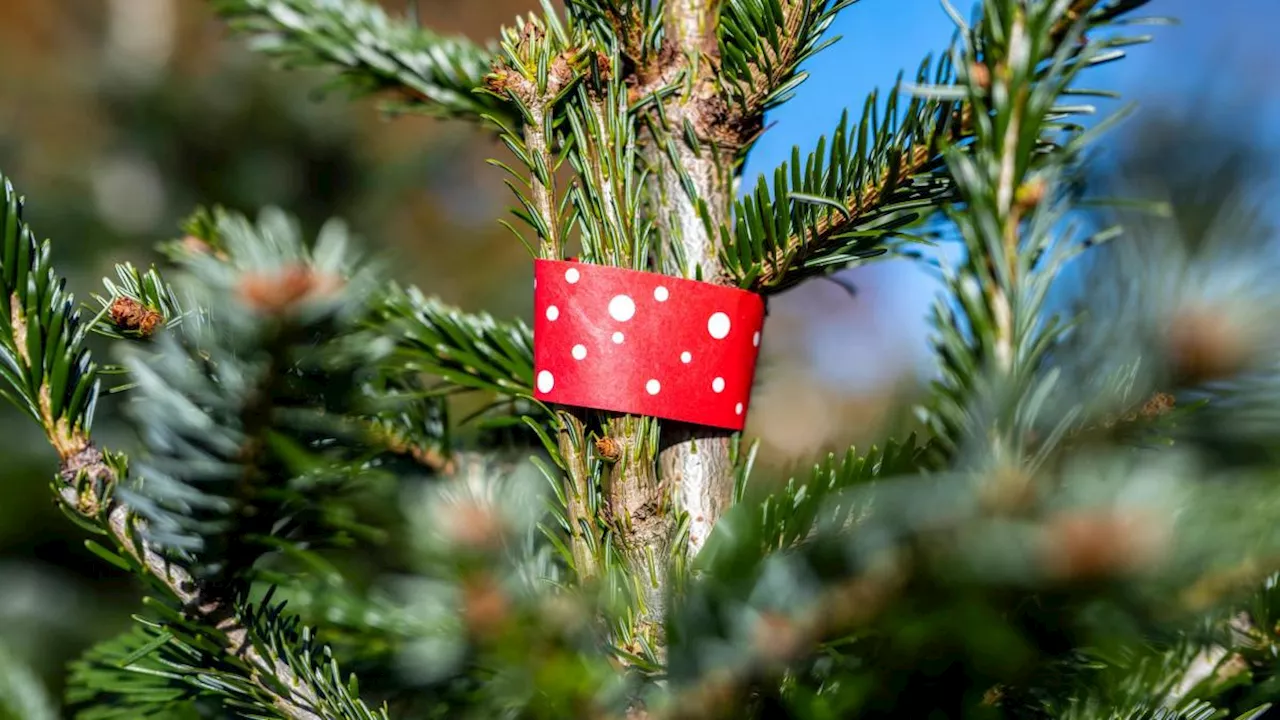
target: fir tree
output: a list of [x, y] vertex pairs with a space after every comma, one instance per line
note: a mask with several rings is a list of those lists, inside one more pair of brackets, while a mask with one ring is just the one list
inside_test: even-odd
[[[196, 212], [156, 269], [123, 265], [93, 304], [77, 305], [23, 216], [23, 201], [6, 181], [0, 212], [0, 392], [42, 427], [61, 460], [52, 491], [96, 555], [145, 582], [146, 602], [132, 631], [94, 648], [72, 666], [67, 704], [78, 718], [554, 718], [865, 717], [1256, 718], [1276, 696], [1279, 536], [1273, 528], [1274, 347], [1263, 326], [1276, 298], [1247, 274], [1266, 271], [1246, 254], [1220, 278], [1152, 264], [1135, 288], [1099, 280], [1065, 310], [1051, 302], [1074, 261], [1108, 240], [1146, 248], [1170, 227], [1150, 215], [1084, 216], [1086, 151], [1111, 121], [1090, 123], [1089, 68], [1122, 58], [1144, 0], [982, 0], [968, 17], [954, 11], [956, 42], [818, 143], [740, 194], [741, 167], [769, 109], [787, 101], [847, 0], [573, 0], [515, 20], [491, 46], [440, 35], [361, 0], [216, 0], [216, 8], [260, 49], [292, 65], [320, 65], [354, 93], [381, 92], [398, 108], [483, 124], [509, 149], [514, 233], [536, 258], [650, 271], [769, 296], [802, 281], [893, 253], [922, 256], [913, 244], [935, 231], [963, 248], [933, 315], [939, 376], [918, 408], [918, 434], [833, 456], [777, 485], [752, 477], [752, 446], [730, 431], [536, 401], [531, 328], [446, 306], [415, 288], [389, 284], [335, 221], [312, 242], [278, 209], [253, 220], [220, 210]], [[93, 442], [93, 415], [105, 379], [119, 375], [139, 447], [119, 452]], [[29, 676], [0, 657], [0, 712], [34, 720], [54, 713]], [[373, 583], [332, 560], [337, 553], [394, 555], [395, 579]], [[86, 345], [94, 332], [118, 344], [118, 364], [99, 364]], [[461, 392], [485, 396], [484, 412], [458, 419], [448, 399]], [[1254, 231], [1223, 220], [1195, 240]], [[1224, 449], [1224, 423], [1246, 428]]]

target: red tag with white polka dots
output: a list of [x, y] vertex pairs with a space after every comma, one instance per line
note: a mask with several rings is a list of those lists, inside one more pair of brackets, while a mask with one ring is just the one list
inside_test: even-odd
[[535, 397], [545, 402], [649, 416], [733, 430], [743, 429], [756, 362], [764, 314], [764, 300], [754, 293], [665, 275], [569, 261], [536, 260], [534, 341]]

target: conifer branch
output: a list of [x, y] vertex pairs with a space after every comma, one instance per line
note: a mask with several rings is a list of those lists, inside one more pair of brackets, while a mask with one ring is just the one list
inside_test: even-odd
[[366, 421], [369, 436], [373, 443], [396, 455], [406, 456], [423, 467], [437, 474], [451, 474], [456, 467], [453, 459], [445, 447], [439, 442], [426, 442], [411, 429], [400, 427], [384, 418], [374, 417]]
[[[557, 416], [560, 427], [556, 435], [558, 453], [565, 475], [562, 485], [564, 494], [564, 521], [567, 527], [574, 570], [580, 582], [586, 584], [600, 579], [602, 572], [599, 550], [600, 538], [596, 523], [601, 507], [595, 485], [586, 431], [581, 418], [571, 412], [559, 412]], [[606, 454], [597, 450], [597, 456]]]
[[[892, 88], [882, 111], [875, 93], [868, 99], [859, 122], [851, 126], [846, 114], [828, 141], [825, 136], [806, 159], [794, 148], [791, 159], [773, 172], [771, 186], [762, 174], [755, 191], [735, 203], [731, 227], [722, 228], [721, 260], [737, 284], [761, 292], [776, 292], [829, 269], [885, 252], [884, 242], [925, 215], [950, 193], [950, 184], [937, 171], [940, 167], [936, 137], [951, 134], [953, 119], [947, 103], [915, 98], [899, 119], [900, 86]], [[944, 61], [935, 68], [927, 59], [917, 74], [917, 82], [949, 82], [949, 67]]]
[[721, 84], [732, 109], [725, 121], [733, 144], [745, 149], [762, 130], [764, 112], [787, 101], [808, 75], [798, 70], [800, 64], [834, 43], [836, 38], [823, 40], [823, 36], [840, 11], [854, 4], [858, 0], [725, 0], [719, 27], [719, 65], [724, 77]]
[[251, 625], [245, 623], [241, 600], [228, 586], [199, 579], [183, 563], [152, 543], [147, 526], [118, 496], [125, 466], [124, 458], [102, 453], [88, 437], [98, 386], [95, 367], [83, 345], [91, 326], [81, 322], [72, 299], [63, 293], [64, 281], [56, 276], [49, 262], [49, 242], [38, 244], [21, 216], [22, 204], [6, 179], [0, 221], [3, 237], [2, 289], [8, 306], [0, 328], [0, 359], [5, 387], [1, 392], [36, 419], [61, 460], [54, 490], [67, 511], [82, 518], [88, 528], [112, 538], [120, 554], [93, 546], [116, 564], [147, 576], [206, 634], [221, 641], [220, 651], [228, 658], [241, 659], [244, 696], [262, 700], [277, 716], [291, 720], [325, 720], [336, 712], [341, 718], [374, 718], [373, 714], [343, 692], [323, 699], [315, 677], [305, 675]]
[[434, 392], [445, 393], [473, 390], [492, 392], [507, 396], [526, 396], [532, 394], [533, 372], [533, 339], [531, 329], [522, 321], [502, 322], [485, 313], [469, 314], [424, 295], [418, 288], [393, 285], [376, 304], [370, 322], [371, 329], [396, 344], [387, 361], [388, 367], [398, 372], [424, 373], [443, 382]]
[[626, 89], [620, 78], [610, 72], [606, 60], [597, 55], [593, 72], [577, 90], [566, 113], [568, 127], [569, 161], [579, 177], [568, 196], [574, 210], [574, 224], [580, 233], [583, 261], [647, 270], [651, 253], [657, 245], [654, 220], [643, 211], [643, 180], [635, 176], [640, 163], [640, 150], [633, 116], [628, 106]]
[[107, 296], [93, 296], [101, 311], [93, 328], [96, 333], [115, 339], [147, 340], [164, 328], [177, 324], [181, 320], [182, 310], [173, 290], [154, 266], [144, 273], [130, 263], [116, 265], [117, 282], [104, 278]]
[[[564, 248], [565, 234], [564, 208], [555, 182], [561, 159], [556, 140], [557, 106], [582, 77], [582, 63], [591, 59], [592, 53], [583, 53], [581, 44], [572, 41], [553, 16], [544, 21], [533, 15], [519, 18], [514, 28], [504, 28], [500, 55], [485, 82], [489, 94], [505, 101], [519, 113], [521, 121], [518, 126], [511, 126], [496, 118], [490, 119], [498, 125], [500, 139], [528, 171], [527, 179], [502, 163], [490, 161], [513, 176], [506, 183], [522, 205], [514, 214], [537, 232], [539, 240], [537, 249], [526, 242], [531, 254], [548, 259], [561, 259]], [[520, 238], [521, 234], [508, 224], [508, 228]]]
[[196, 563], [188, 570], [223, 582], [238, 579], [274, 546], [268, 539], [277, 536], [312, 542], [324, 541], [313, 509], [324, 506], [312, 494], [338, 498], [349, 479], [342, 469], [352, 448], [322, 450], [311, 444], [316, 437], [343, 438], [355, 445], [361, 412], [352, 393], [366, 348], [350, 348], [345, 334], [356, 329], [355, 317], [367, 308], [367, 272], [350, 268], [345, 227], [326, 224], [313, 251], [303, 245], [297, 225], [277, 211], [268, 211], [256, 226], [237, 216], [222, 215], [218, 230], [228, 258], [194, 254], [183, 263], [186, 301], [205, 310], [199, 321], [182, 324], [181, 333], [165, 333], [152, 349], [132, 348], [125, 363], [136, 385], [129, 414], [143, 432], [148, 451], [136, 471], [143, 479], [122, 490], [122, 500], [147, 519], [150, 539]]
[[[1027, 397], [1046, 397], [1052, 392], [1059, 374], [1043, 365], [1047, 351], [1061, 342], [1069, 325], [1062, 319], [1040, 317], [1052, 281], [1068, 260], [1096, 243], [1091, 237], [1057, 236], [1070, 201], [1061, 185], [1068, 169], [1095, 133], [1059, 121], [1071, 111], [1056, 105], [1081, 71], [1116, 54], [1115, 47], [1133, 40], [1107, 38], [1087, 40], [1084, 33], [1139, 3], [1076, 2], [1052, 3], [984, 18], [966, 36], [959, 87], [969, 109], [970, 145], [947, 147], [943, 153], [966, 210], [949, 213], [966, 244], [966, 259], [946, 280], [959, 302], [955, 308], [935, 305], [937, 345], [945, 367], [928, 420], [943, 443], [951, 447], [985, 437], [991, 444], [991, 461], [1005, 469], [995, 474], [1017, 476], [1024, 464], [1035, 466], [1065, 435], [1076, 411], [1045, 418], [1040, 400], [1031, 409], [1017, 407]], [[973, 330], [962, 332], [942, 325], [956, 321]], [[923, 93], [948, 92], [924, 87]], [[1021, 492], [1015, 485], [1005, 494]]]
[[[807, 277], [883, 251], [884, 243], [950, 197], [951, 186], [942, 152], [946, 147], [964, 144], [976, 131], [972, 107], [954, 93], [934, 93], [914, 100], [900, 121], [896, 110], [900, 85], [891, 91], [882, 115], [871, 96], [855, 131], [843, 119], [831, 139], [829, 152], [825, 138], [803, 163], [798, 152], [772, 174], [773, 188], [762, 175], [757, 191], [735, 205], [733, 233], [722, 238], [722, 256], [735, 282], [761, 292], [777, 292]], [[1071, 32], [1074, 19], [1083, 19], [1083, 32], [1097, 30], [1146, 3], [1124, 0], [1073, 0], [1049, 35], [1054, 51], [1079, 49], [1061, 45], [1075, 36]], [[948, 57], [934, 66], [926, 59], [917, 73], [916, 84], [947, 88], [956, 80]], [[1135, 41], [1131, 37], [1102, 42], [1093, 62], [1111, 61], [1121, 54], [1118, 49]], [[1062, 107], [1058, 112], [1059, 120], [1081, 111]], [[973, 72], [991, 72], [984, 67]]]
[[647, 74], [647, 69], [652, 64], [659, 49], [658, 38], [662, 30], [663, 20], [663, 2], [650, 0], [568, 0], [567, 5], [570, 13], [577, 17], [599, 37], [615, 39], [620, 52], [627, 63], [634, 65], [637, 75], [642, 76]]
[[830, 501], [846, 489], [872, 482], [931, 469], [937, 465], [933, 443], [920, 443], [913, 434], [904, 441], [886, 441], [883, 448], [875, 446], [862, 453], [852, 446], [842, 455], [830, 454], [807, 474], [793, 476], [782, 487], [765, 498], [757, 510], [764, 544], [762, 552], [786, 551], [810, 537], [818, 526], [843, 527], [855, 508]]
[[[827, 267], [833, 257], [840, 254], [844, 240], [855, 237], [853, 258], [868, 251], [870, 243], [855, 234], [864, 233], [889, 237], [892, 232], [874, 233], [864, 229], [867, 224], [897, 209], [932, 208], [947, 187], [931, 174], [944, 166], [938, 151], [942, 143], [963, 138], [972, 131], [966, 125], [967, 111], [961, 110], [956, 123], [948, 113], [942, 122], [935, 122], [938, 114], [947, 112], [946, 104], [921, 104], [918, 111], [909, 115], [933, 131], [921, 137], [911, 136], [897, 147], [886, 152], [873, 178], [859, 184], [835, 206], [824, 203], [815, 209], [822, 215], [802, 236], [792, 235], [771, 254], [755, 277], [742, 279], [758, 289], [782, 289], [802, 278], [804, 265], [821, 269]], [[789, 202], [804, 204], [808, 194], [802, 188]], [[858, 129], [858, 139], [864, 138], [868, 128], [865, 121]], [[785, 166], [774, 175], [778, 180], [788, 176]], [[833, 147], [844, 132], [842, 127], [837, 130]], [[799, 168], [798, 158], [793, 156], [792, 167]], [[850, 142], [855, 136], [851, 133], [845, 136]]]
[[654, 462], [658, 425], [656, 419], [636, 416], [612, 416], [604, 422], [603, 441], [609, 443], [611, 459], [608, 466], [606, 521], [613, 529], [626, 556], [637, 603], [637, 618], [632, 633], [658, 649], [666, 644], [663, 626], [667, 614], [670, 589], [668, 579], [670, 560], [676, 541], [677, 514], [672, 501], [674, 490], [670, 477], [661, 477]]
[[485, 116], [508, 117], [506, 108], [492, 97], [479, 93], [493, 58], [493, 51], [459, 37], [446, 37], [388, 16], [381, 7], [367, 0], [212, 0], [216, 10], [231, 22], [232, 27], [252, 37], [256, 49], [281, 60], [289, 67], [320, 67], [337, 73], [336, 82], [359, 94], [387, 92], [401, 97], [400, 107], [433, 115], [478, 120]]

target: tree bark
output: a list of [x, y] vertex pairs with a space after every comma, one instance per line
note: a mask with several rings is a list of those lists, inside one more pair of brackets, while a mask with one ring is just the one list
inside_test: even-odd
[[605, 422], [605, 442], [610, 443], [609, 453], [611, 462], [607, 483], [608, 519], [617, 532], [630, 569], [639, 606], [634, 631], [647, 639], [652, 647], [660, 649], [665, 646], [663, 627], [667, 605], [667, 576], [676, 521], [669, 484], [657, 475], [652, 447], [648, 441], [654, 419], [619, 414]]
[[[716, 27], [719, 11], [719, 0], [670, 0], [667, 5], [667, 27], [677, 55], [686, 66], [685, 92], [673, 96], [664, 107], [669, 132], [676, 144], [676, 168], [659, 143], [654, 142], [649, 157], [654, 166], [656, 181], [650, 185], [652, 207], [663, 209], [656, 213], [664, 238], [663, 271], [717, 284], [729, 283], [718, 256], [718, 238], [712, 233], [728, 221], [734, 195], [733, 150], [716, 144], [711, 109], [721, 102], [710, 79], [712, 56], [717, 52]], [[668, 422], [663, 430], [658, 470], [662, 482], [672, 488], [678, 508], [690, 516], [689, 557], [698, 554], [718, 518], [732, 502], [734, 475], [730, 451], [732, 432]], [[692, 126], [698, 147], [691, 146], [683, 130]], [[682, 174], [688, 177], [696, 194], [691, 194], [682, 180]], [[699, 206], [704, 204], [711, 223], [705, 223]]]
[[662, 431], [662, 448], [659, 454], [659, 476], [663, 483], [673, 488], [676, 505], [689, 516], [688, 552], [691, 558], [701, 550], [716, 521], [732, 504], [735, 478], [731, 452], [731, 432], [680, 423], [667, 423]]

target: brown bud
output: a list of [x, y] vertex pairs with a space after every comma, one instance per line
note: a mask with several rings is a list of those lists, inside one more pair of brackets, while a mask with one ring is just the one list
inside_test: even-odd
[[462, 584], [462, 619], [468, 631], [479, 637], [492, 639], [500, 635], [512, 616], [509, 601], [504, 591], [491, 576], [482, 574], [471, 577]]
[[255, 310], [265, 314], [282, 314], [308, 299], [333, 293], [342, 286], [342, 280], [334, 276], [315, 272], [312, 268], [300, 264], [290, 266], [272, 274], [244, 273], [239, 284], [239, 293], [243, 302]]
[[1145, 420], [1153, 420], [1172, 411], [1176, 405], [1176, 399], [1170, 394], [1161, 392], [1157, 392], [1152, 397], [1147, 400], [1139, 410], [1139, 416]]
[[594, 54], [595, 68], [601, 81], [609, 81], [613, 75], [612, 59], [606, 54], [598, 52]]
[[1181, 382], [1193, 385], [1230, 376], [1239, 372], [1245, 367], [1254, 349], [1252, 340], [1247, 333], [1223, 313], [1210, 310], [1193, 308], [1184, 311], [1175, 316], [1167, 333], [1169, 360], [1176, 378]]
[[571, 62], [573, 55], [572, 51], [567, 51], [556, 56], [552, 62], [548, 71], [547, 90], [549, 94], [554, 95], [562, 89], [573, 80], [574, 74]]
[[528, 59], [532, 57], [537, 44], [545, 38], [546, 32], [541, 26], [534, 22], [525, 22], [521, 28], [516, 50], [518, 55], [522, 58]]
[[1043, 559], [1048, 574], [1062, 580], [1097, 579], [1137, 571], [1157, 560], [1166, 536], [1153, 519], [1138, 513], [1100, 510], [1065, 512], [1048, 519], [1044, 527]]
[[1020, 211], [1024, 212], [1033, 209], [1041, 203], [1047, 194], [1048, 186], [1044, 179], [1037, 177], [1026, 181], [1016, 191], [1014, 201]]
[[213, 250], [212, 246], [204, 240], [190, 235], [183, 238], [180, 242], [184, 250], [194, 255], [210, 254]]
[[1023, 468], [1010, 465], [1004, 465], [994, 470], [982, 488], [981, 498], [984, 506], [991, 511], [1003, 514], [1016, 514], [1031, 507], [1036, 497], [1035, 492], [1034, 477]]
[[969, 65], [969, 73], [974, 85], [983, 90], [989, 90], [991, 86], [991, 72], [984, 63], [976, 62]]
[[485, 76], [484, 82], [487, 89], [496, 94], [504, 94], [507, 90], [507, 84], [509, 73], [504, 69], [495, 68], [492, 72]]
[[616, 439], [606, 436], [598, 438], [595, 442], [595, 448], [597, 456], [602, 460], [610, 463], [619, 461], [622, 455], [620, 443]]
[[150, 337], [163, 322], [164, 318], [160, 313], [129, 297], [121, 296], [114, 299], [109, 309], [109, 316], [112, 323], [118, 330], [133, 332], [143, 337]]
[[442, 514], [443, 528], [449, 540], [461, 546], [475, 550], [494, 550], [501, 546], [505, 528], [503, 520], [490, 506], [478, 501], [465, 501], [448, 505], [446, 511]]
[[495, 61], [491, 73], [485, 76], [484, 80], [486, 88], [497, 95], [512, 95], [526, 103], [532, 102], [535, 97], [534, 84], [526, 78], [511, 69], [500, 61]]
[[495, 94], [504, 95], [513, 89], [515, 84], [522, 79], [510, 69], [503, 61], [495, 59], [492, 64], [490, 73], [485, 76], [484, 80], [486, 88]]
[[752, 640], [755, 654], [769, 662], [784, 663], [794, 658], [803, 649], [801, 634], [795, 622], [781, 613], [765, 612], [760, 616], [755, 625]]

